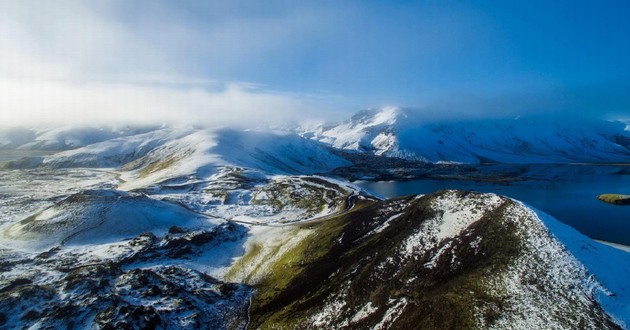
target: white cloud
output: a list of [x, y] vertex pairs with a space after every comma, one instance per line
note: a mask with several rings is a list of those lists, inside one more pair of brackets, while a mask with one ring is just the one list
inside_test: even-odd
[[[126, 12], [129, 3], [116, 1], [97, 3], [64, 0], [47, 2], [25, 0], [0, 3], [0, 110], [0, 126], [45, 124], [49, 125], [73, 123], [96, 124], [115, 122], [214, 124], [235, 123], [272, 123], [287, 119], [323, 113], [335, 107], [324, 97], [270, 91], [253, 84], [218, 81], [204, 76], [200, 63], [228, 70], [248, 58], [255, 58], [275, 47], [296, 33], [294, 27], [309, 28], [304, 15], [283, 15], [273, 18], [230, 15], [225, 20], [221, 14], [230, 8], [216, 8], [216, 21], [197, 22], [163, 3], [150, 3]], [[136, 17], [123, 17], [130, 12]]]
[[17, 2], [0, 2], [0, 45], [3, 50], [0, 54], [0, 76], [39, 79], [55, 79], [78, 80], [110, 79], [112, 75], [123, 73], [151, 73], [172, 74], [176, 73], [164, 51], [140, 36], [113, 15], [111, 10], [89, 6], [89, 2], [69, 1], [65, 0], [50, 2], [24, 0]]
[[73, 84], [61, 81], [0, 80], [0, 117], [3, 125], [16, 126], [74, 124], [87, 124], [94, 125], [110, 123], [162, 123], [212, 125], [219, 125], [239, 123], [248, 124], [276, 124], [286, 120], [299, 119], [317, 114], [321, 115], [332, 108], [316, 98], [270, 92], [240, 84], [231, 84], [210, 92], [199, 87], [187, 88], [177, 88], [120, 83], [86, 84]]
[[14, 2], [0, 1], [0, 75], [21, 77], [62, 79], [110, 80], [121, 75], [201, 75], [212, 74], [221, 76], [212, 79], [235, 79], [227, 77], [240, 70], [253, 71], [265, 65], [265, 59], [274, 54], [299, 51], [300, 45], [311, 38], [336, 35], [334, 24], [328, 24], [332, 17], [339, 17], [341, 13], [325, 6], [290, 5], [284, 6], [226, 1], [208, 5], [191, 3], [183, 4], [158, 1], [145, 2], [140, 5], [125, 1], [90, 2], [63, 0], [49, 2], [23, 0]]

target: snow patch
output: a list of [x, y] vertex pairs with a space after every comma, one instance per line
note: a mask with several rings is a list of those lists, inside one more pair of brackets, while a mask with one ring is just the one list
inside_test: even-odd
[[406, 306], [407, 306], [408, 302], [407, 298], [403, 297], [403, 298], [397, 300], [393, 299], [390, 299], [387, 304], [389, 306], [386, 312], [381, 320], [371, 328], [374, 330], [388, 329], [391, 324], [401, 315]]
[[351, 323], [354, 323], [366, 318], [378, 310], [378, 307], [372, 305], [372, 302], [369, 302], [363, 306], [351, 319]]

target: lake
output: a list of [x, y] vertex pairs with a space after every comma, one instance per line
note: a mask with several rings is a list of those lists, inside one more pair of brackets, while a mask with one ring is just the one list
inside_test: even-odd
[[[549, 179], [520, 181], [509, 183], [480, 182], [460, 180], [437, 180], [427, 179], [408, 181], [383, 181], [377, 182], [361, 181], [354, 183], [377, 196], [390, 197], [413, 194], [427, 194], [443, 189], [454, 189], [496, 193], [522, 201], [553, 216], [557, 219], [573, 227], [584, 234], [592, 238], [626, 245], [630, 245], [630, 206], [618, 206], [605, 203], [596, 199], [597, 195], [605, 193], [630, 194], [630, 177], [627, 173], [627, 167], [605, 166], [577, 166], [573, 170], [565, 165], [556, 169], [549, 168]], [[619, 175], [619, 169], [624, 173]]]

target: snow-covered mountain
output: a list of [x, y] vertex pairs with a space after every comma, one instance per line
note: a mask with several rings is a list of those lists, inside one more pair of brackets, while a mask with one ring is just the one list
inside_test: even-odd
[[396, 152], [400, 151], [398, 144], [398, 140], [396, 135], [399, 127], [406, 116], [399, 108], [389, 107], [378, 111], [371, 111], [365, 110], [357, 113], [350, 119], [338, 125], [326, 124], [316, 124], [306, 125], [298, 128], [298, 133], [304, 137], [312, 139], [328, 144], [337, 149], [370, 152], [380, 156], [382, 155], [386, 156], [395, 157], [399, 156]]
[[84, 167], [118, 167], [130, 163], [126, 168], [139, 167], [154, 162], [147, 176], [167, 178], [162, 168], [166, 161], [175, 163], [186, 157], [186, 162], [169, 168], [177, 168], [179, 175], [190, 174], [198, 169], [227, 165], [258, 169], [270, 173], [310, 174], [327, 172], [336, 167], [347, 166], [351, 163], [325, 147], [362, 154], [436, 163], [568, 163], [627, 163], [630, 159], [630, 133], [623, 122], [574, 120], [561, 123], [543, 118], [497, 119], [425, 122], [413, 111], [391, 107], [379, 110], [359, 112], [350, 119], [338, 125], [321, 124], [301, 126], [294, 133], [268, 130], [216, 129], [158, 127], [132, 128], [89, 128], [69, 127], [35, 131], [27, 129], [5, 129], [0, 131], [0, 149], [34, 149], [67, 150], [50, 155], [33, 157], [11, 162], [8, 167], [23, 168], [43, 166], [51, 168]]
[[206, 177], [226, 166], [247, 168], [268, 174], [306, 174], [325, 173], [337, 167], [350, 165], [350, 162], [334, 154], [324, 146], [314, 141], [303, 138], [293, 133], [274, 131], [260, 131], [224, 128], [216, 129], [174, 128], [160, 128], [147, 132], [121, 137], [117, 137], [85, 146], [44, 156], [28, 157], [10, 162], [5, 166], [9, 168], [34, 168], [39, 167], [52, 169], [88, 167], [97, 168], [113, 168], [122, 167], [124, 180], [129, 182], [123, 189], [140, 188], [171, 179], [197, 174]]
[[[269, 132], [229, 129], [206, 129], [195, 131], [180, 139], [172, 140], [160, 147], [154, 149], [141, 158], [129, 163], [123, 167], [127, 170], [133, 170], [130, 174], [134, 180], [124, 179], [133, 182], [137, 185], [145, 185], [187, 175], [198, 173], [203, 176], [216, 172], [217, 168], [226, 166], [248, 168], [268, 174], [310, 174], [327, 172], [338, 166], [350, 165], [349, 162], [333, 154], [323, 146], [290, 133], [276, 132]], [[43, 164], [55, 164], [58, 160], [51, 158]]]
[[302, 136], [328, 144], [336, 148], [352, 151], [365, 152], [380, 156], [394, 157], [432, 162], [489, 163], [564, 163], [587, 162], [601, 163], [614, 162], [628, 162], [630, 158], [630, 132], [625, 129], [625, 123], [590, 120], [576, 120], [568, 119], [563, 122], [546, 118], [535, 117], [512, 119], [489, 119], [438, 121], [424, 122], [414, 111], [389, 107], [379, 110], [359, 112], [350, 119], [338, 125], [314, 125], [301, 127], [298, 131]]

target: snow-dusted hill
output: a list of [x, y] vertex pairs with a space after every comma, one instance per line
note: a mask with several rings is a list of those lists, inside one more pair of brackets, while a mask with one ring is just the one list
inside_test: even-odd
[[114, 242], [146, 232], [153, 232], [157, 234], [164, 234], [171, 226], [178, 226], [191, 228], [212, 227], [221, 221], [201, 216], [178, 205], [155, 200], [139, 195], [133, 196], [121, 191], [109, 190], [93, 190], [71, 195], [50, 207], [10, 226], [2, 232], [0, 242], [5, 245], [31, 250], [46, 250], [60, 244], [100, 244], [108, 242]]
[[339, 166], [349, 165], [349, 162], [335, 155], [319, 144], [290, 133], [276, 132], [265, 132], [230, 129], [207, 129], [196, 131], [180, 139], [176, 139], [153, 150], [141, 158], [127, 164], [122, 168], [129, 171], [123, 178], [131, 183], [122, 186], [127, 189], [147, 186], [154, 183], [192, 174], [207, 176], [217, 172], [218, 168], [227, 166], [252, 169], [267, 174], [310, 174], [327, 172]]
[[297, 130], [301, 135], [341, 149], [370, 153], [375, 155], [438, 162], [483, 163], [487, 162], [506, 163], [527, 163], [628, 162], [630, 158], [630, 132], [625, 129], [625, 123], [590, 120], [576, 120], [568, 119], [563, 122], [546, 118], [492, 119], [437, 121], [424, 122], [412, 111], [390, 107], [375, 111], [363, 111], [358, 113], [349, 120], [339, 125], [314, 125], [303, 127]]
[[317, 142], [304, 138], [292, 133], [273, 131], [258, 131], [226, 128], [218, 129], [172, 128], [160, 128], [149, 132], [114, 138], [46, 156], [30, 157], [8, 162], [7, 167], [19, 169], [40, 167], [49, 169], [90, 167], [95, 168], [114, 168], [121, 167], [126, 184], [122, 185], [122, 189], [134, 189], [146, 187], [156, 183], [185, 176], [193, 175], [208, 176], [217, 172], [218, 168], [227, 166], [247, 168], [267, 174], [306, 174], [325, 173], [337, 167], [350, 165], [350, 162], [332, 153], [329, 149]]
[[[377, 202], [364, 200], [358, 202], [362, 207], [347, 216], [314, 226], [296, 227], [290, 236], [279, 233], [269, 248], [254, 240], [242, 258], [247, 262], [237, 262], [232, 273], [247, 283], [258, 286], [259, 295], [255, 295], [252, 307], [252, 322], [257, 327], [331, 329], [444, 329], [537, 329], [541, 328], [568, 329], [580, 328], [615, 329], [630, 321], [628, 284], [625, 280], [630, 274], [630, 259], [626, 253], [598, 244], [543, 214], [539, 214], [520, 203], [496, 195], [451, 191], [444, 191], [432, 195], [407, 197]], [[587, 269], [575, 256], [586, 260]], [[606, 307], [612, 318], [604, 312], [599, 303]], [[267, 232], [263, 237], [269, 242], [272, 236]], [[614, 270], [605, 267], [607, 263], [614, 264]], [[545, 226], [555, 228], [556, 234]]]

